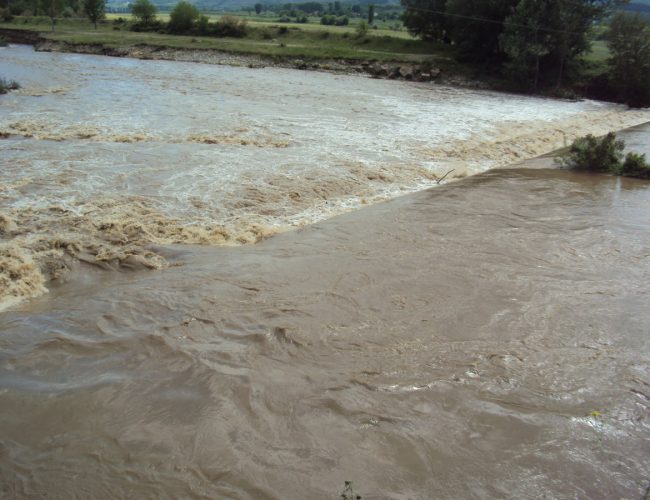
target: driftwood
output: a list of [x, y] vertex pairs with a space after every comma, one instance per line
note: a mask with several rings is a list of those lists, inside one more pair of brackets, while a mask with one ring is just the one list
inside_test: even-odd
[[439, 184], [451, 173], [456, 169], [451, 169], [453, 170], [448, 171], [444, 176], [436, 180], [437, 184]]

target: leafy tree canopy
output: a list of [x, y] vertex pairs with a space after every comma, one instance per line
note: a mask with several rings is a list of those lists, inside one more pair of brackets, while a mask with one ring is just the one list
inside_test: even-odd
[[182, 1], [176, 4], [176, 5], [170, 14], [169, 28], [171, 32], [182, 33], [191, 30], [195, 22], [199, 17], [200, 13], [196, 7], [188, 2]]
[[149, 24], [155, 21], [157, 10], [156, 6], [149, 0], [136, 0], [136, 2], [131, 5], [131, 12], [136, 19], [141, 23], [145, 24]]
[[89, 19], [94, 25], [97, 30], [97, 22], [104, 17], [105, 13], [105, 0], [84, 0], [84, 11], [86, 15]]

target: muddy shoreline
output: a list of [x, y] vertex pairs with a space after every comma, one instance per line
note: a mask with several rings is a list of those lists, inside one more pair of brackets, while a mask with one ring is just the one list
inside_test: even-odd
[[486, 82], [467, 78], [457, 74], [447, 74], [438, 68], [423, 70], [420, 65], [398, 61], [390, 62], [376, 62], [365, 60], [337, 59], [312, 59], [296, 57], [268, 56], [254, 54], [234, 53], [210, 48], [177, 48], [161, 45], [139, 44], [127, 47], [110, 47], [100, 43], [94, 44], [82, 43], [78, 44], [48, 39], [35, 32], [0, 28], [0, 36], [11, 43], [33, 45], [36, 51], [49, 52], [74, 53], [115, 57], [126, 57], [145, 60], [160, 60], [255, 68], [263, 68], [267, 67], [317, 71], [339, 74], [367, 76], [373, 78], [408, 81], [429, 82], [466, 88], [490, 90], [500, 90]]

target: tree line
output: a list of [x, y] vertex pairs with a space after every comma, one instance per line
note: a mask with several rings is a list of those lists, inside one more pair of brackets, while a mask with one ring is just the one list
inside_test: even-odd
[[[561, 89], [567, 84], [572, 84], [584, 76], [584, 55], [590, 50], [595, 26], [614, 14], [614, 9], [625, 2], [618, 0], [400, 0], [404, 8], [403, 22], [411, 33], [424, 39], [455, 45], [459, 59], [495, 72], [504, 77], [519, 89], [536, 92], [543, 88]], [[610, 72], [605, 83], [625, 102], [635, 105], [650, 105], [650, 26], [641, 15], [617, 12], [611, 20], [607, 38], [612, 57], [609, 62]]]
[[50, 18], [52, 27], [54, 29], [56, 19], [62, 15], [66, 17], [72, 17], [78, 15], [82, 15], [88, 18], [94, 25], [97, 29], [97, 22], [105, 16], [105, 11], [106, 7], [105, 0], [11, 0], [0, 0], [0, 20], [9, 21], [15, 16], [19, 15], [28, 16], [44, 15]]

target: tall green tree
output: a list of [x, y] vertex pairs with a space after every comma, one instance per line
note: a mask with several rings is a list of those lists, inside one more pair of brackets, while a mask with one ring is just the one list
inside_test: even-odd
[[51, 28], [53, 32], [55, 29], [55, 22], [57, 17], [59, 17], [65, 7], [65, 0], [40, 0], [40, 7], [45, 14], [51, 19]]
[[373, 24], [375, 15], [375, 9], [374, 4], [370, 3], [368, 7], [368, 24]]
[[86, 15], [89, 19], [94, 25], [95, 29], [97, 29], [97, 22], [105, 16], [105, 0], [84, 0], [84, 11]]
[[447, 0], [401, 0], [401, 3], [405, 10], [402, 16], [402, 21], [410, 33], [425, 40], [438, 40], [443, 38], [447, 24], [446, 6]]
[[619, 13], [612, 18], [608, 35], [608, 46], [611, 52], [609, 77], [612, 87], [618, 91], [620, 100], [632, 106], [650, 106], [650, 23], [639, 14]]
[[254, 5], [255, 13], [259, 15], [261, 13], [263, 6], [261, 3], [257, 3]]
[[150, 24], [154, 22], [156, 17], [157, 9], [155, 5], [149, 0], [136, 0], [136, 2], [131, 5], [131, 13], [140, 23], [145, 24]]
[[502, 48], [509, 57], [509, 61], [506, 65], [507, 72], [513, 81], [523, 88], [527, 87], [535, 92], [538, 90], [541, 65], [541, 59], [551, 52], [550, 46], [552, 38], [546, 26], [552, 9], [549, 0], [521, 0], [512, 15], [506, 18], [504, 31], [500, 38]]
[[512, 14], [519, 0], [448, 0], [447, 4], [449, 35], [458, 49], [460, 57], [464, 60], [475, 62], [481, 62], [487, 65], [501, 64], [504, 58], [504, 54], [499, 43], [499, 38], [504, 29], [504, 22], [507, 17]]
[[548, 0], [551, 5], [551, 11], [549, 23], [554, 29], [552, 33], [552, 41], [549, 54], [545, 61], [545, 70], [550, 78], [554, 79], [556, 87], [560, 87], [566, 79], [567, 73], [571, 74], [579, 63], [580, 57], [591, 49], [592, 29], [595, 22], [600, 20], [611, 13], [613, 6], [627, 1], [615, 0]]
[[576, 67], [582, 55], [590, 49], [591, 41], [591, 29], [594, 23], [609, 13], [618, 0], [520, 0], [513, 12], [504, 22], [504, 31], [500, 38], [501, 47], [509, 59], [506, 67], [510, 76], [523, 87], [536, 91], [541, 83], [560, 87], [566, 78], [567, 71]]
[[179, 1], [170, 14], [169, 29], [175, 33], [183, 33], [191, 30], [198, 19], [200, 14], [197, 8], [191, 3], [184, 1]]

